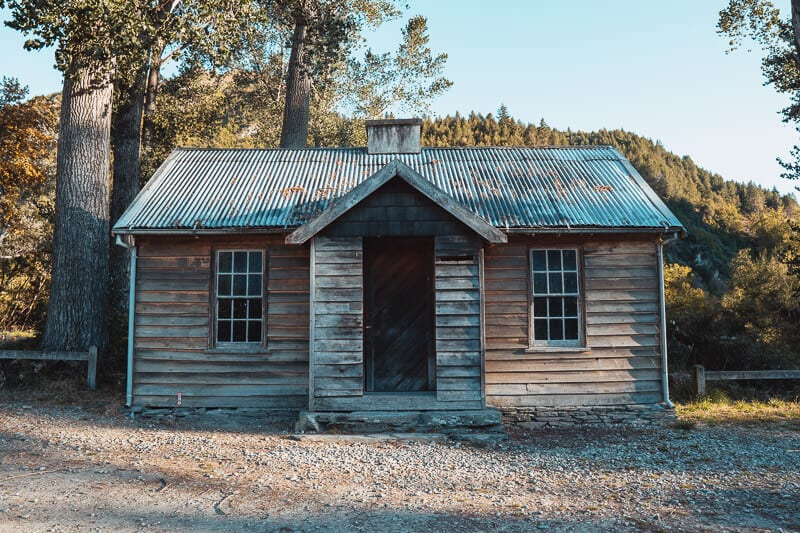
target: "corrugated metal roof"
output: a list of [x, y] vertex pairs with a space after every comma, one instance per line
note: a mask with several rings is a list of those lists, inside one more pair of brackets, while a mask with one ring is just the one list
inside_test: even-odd
[[393, 160], [398, 159], [492, 225], [502, 229], [645, 229], [682, 230], [681, 224], [619, 151], [611, 146], [589, 147], [523, 147], [425, 148], [418, 154], [367, 154], [365, 148], [331, 148], [296, 150], [266, 149], [176, 149], [165, 161], [113, 228], [118, 234], [152, 230], [286, 230], [300, 226]]

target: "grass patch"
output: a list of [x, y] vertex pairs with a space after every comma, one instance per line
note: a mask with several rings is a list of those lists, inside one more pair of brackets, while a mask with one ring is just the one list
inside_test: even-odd
[[686, 403], [676, 404], [677, 424], [687, 425], [699, 423], [714, 425], [729, 425], [756, 426], [777, 424], [800, 429], [800, 399], [788, 400], [779, 399], [757, 400], [731, 400], [724, 392], [717, 390], [712, 390], [706, 398]]

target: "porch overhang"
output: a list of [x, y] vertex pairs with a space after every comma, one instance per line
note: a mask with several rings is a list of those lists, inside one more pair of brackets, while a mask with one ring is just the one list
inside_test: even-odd
[[287, 244], [303, 244], [322, 231], [393, 178], [398, 177], [469, 228], [486, 241], [494, 244], [507, 242], [506, 234], [470, 211], [407, 165], [398, 160], [394, 160], [346, 194], [332, 203], [329, 207], [305, 224], [292, 232], [286, 238]]

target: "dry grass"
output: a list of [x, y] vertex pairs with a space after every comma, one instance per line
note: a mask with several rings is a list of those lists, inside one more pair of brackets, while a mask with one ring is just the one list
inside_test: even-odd
[[800, 398], [789, 401], [780, 399], [758, 400], [731, 400], [725, 393], [718, 390], [712, 390], [707, 397], [691, 402], [676, 405], [678, 421], [688, 424], [693, 423], [701, 423], [713, 425], [734, 425], [749, 426], [767, 424], [777, 424], [800, 429]]

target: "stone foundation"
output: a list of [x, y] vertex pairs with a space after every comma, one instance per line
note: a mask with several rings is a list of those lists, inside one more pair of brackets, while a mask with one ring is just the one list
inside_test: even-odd
[[488, 407], [488, 409], [457, 411], [378, 411], [344, 412], [315, 412], [301, 411], [295, 426], [295, 432], [337, 431], [346, 433], [401, 432], [426, 432], [459, 433], [474, 431], [483, 432], [503, 432], [501, 413], [497, 410]]
[[675, 420], [675, 412], [661, 404], [645, 405], [598, 406], [592, 407], [505, 407], [501, 408], [504, 423], [518, 427], [535, 429], [546, 428], [561, 428], [586, 426], [591, 427], [603, 427], [623, 425], [646, 427], [665, 425]]

